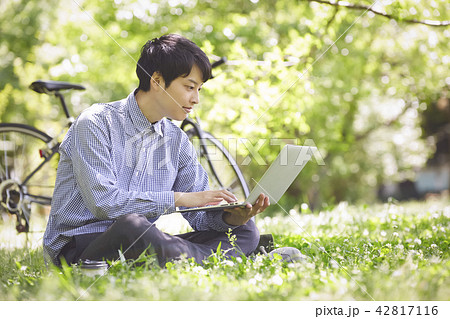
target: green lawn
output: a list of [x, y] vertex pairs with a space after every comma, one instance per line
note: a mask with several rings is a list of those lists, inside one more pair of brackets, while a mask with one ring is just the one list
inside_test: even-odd
[[[292, 209], [288, 214], [282, 211], [275, 217], [258, 217], [257, 222], [262, 233], [273, 232], [277, 246], [294, 246], [310, 257], [310, 261], [294, 264], [287, 264], [261, 256], [226, 260], [219, 254], [211, 257], [205, 265], [201, 266], [187, 260], [167, 264], [166, 269], [155, 267], [153, 257], [143, 258], [139, 266], [119, 261], [114, 264], [106, 275], [96, 280], [81, 274], [79, 268], [47, 269], [43, 263], [42, 250], [38, 245], [43, 233], [33, 233], [34, 248], [22, 248], [24, 237], [15, 235], [10, 219], [5, 216], [0, 226], [1, 249], [0, 254], [0, 300], [244, 300], [449, 300], [450, 292], [449, 226], [450, 216], [450, 202], [442, 200], [422, 203], [398, 203], [370, 206], [350, 206], [344, 203], [328, 211], [313, 213], [306, 210], [300, 213], [298, 208]], [[172, 232], [185, 231], [187, 226], [168, 219], [161, 221], [160, 227]], [[43, 220], [35, 222], [35, 227], [42, 229], [44, 224]]]

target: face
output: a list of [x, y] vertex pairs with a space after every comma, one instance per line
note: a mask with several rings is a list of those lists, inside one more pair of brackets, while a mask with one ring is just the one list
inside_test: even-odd
[[169, 87], [165, 87], [165, 92], [160, 90], [159, 98], [159, 103], [162, 117], [166, 117], [180, 121], [184, 120], [188, 114], [192, 112], [194, 105], [199, 103], [199, 92], [201, 89], [203, 82], [202, 74], [199, 68], [195, 65], [194, 65], [189, 75], [185, 77], [179, 77], [172, 81]]

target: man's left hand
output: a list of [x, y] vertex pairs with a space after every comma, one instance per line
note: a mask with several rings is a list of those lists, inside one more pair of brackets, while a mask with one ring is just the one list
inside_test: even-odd
[[270, 204], [269, 197], [261, 193], [257, 199], [254, 205], [248, 204], [243, 208], [240, 207], [236, 208], [229, 208], [225, 209], [223, 216], [223, 220], [228, 224], [237, 226], [246, 224], [251, 218], [263, 212]]

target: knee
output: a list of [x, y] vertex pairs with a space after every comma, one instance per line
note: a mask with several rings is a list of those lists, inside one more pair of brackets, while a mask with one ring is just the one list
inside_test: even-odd
[[134, 213], [133, 214], [129, 214], [119, 217], [116, 222], [117, 223], [128, 226], [133, 227], [137, 227], [141, 225], [144, 221], [148, 221], [145, 216]]
[[115, 227], [121, 235], [127, 237], [131, 234], [139, 233], [139, 230], [144, 230], [148, 228], [152, 225], [145, 216], [136, 214], [129, 214], [119, 218], [115, 223]]

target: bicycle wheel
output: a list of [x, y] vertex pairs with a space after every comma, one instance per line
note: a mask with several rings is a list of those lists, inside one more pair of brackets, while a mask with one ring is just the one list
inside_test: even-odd
[[54, 156], [58, 150], [58, 145], [51, 146], [52, 138], [45, 133], [27, 125], [11, 123], [0, 123], [0, 212], [8, 212], [17, 216], [17, 231], [26, 233], [29, 229], [29, 222], [32, 209], [37, 209], [37, 212], [44, 213], [46, 210], [44, 206], [50, 205], [56, 177], [56, 169], [58, 162], [58, 156]]
[[[209, 177], [210, 189], [226, 189], [233, 193], [237, 197], [239, 201], [245, 200], [249, 194], [249, 189], [244, 177], [235, 160], [221, 142], [215, 138], [208, 132], [203, 132], [204, 138], [201, 140], [193, 128], [186, 131], [186, 133], [196, 149], [198, 158], [203, 167], [207, 172]], [[200, 145], [204, 144], [204, 148]]]

